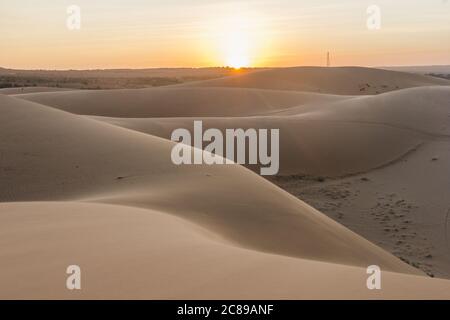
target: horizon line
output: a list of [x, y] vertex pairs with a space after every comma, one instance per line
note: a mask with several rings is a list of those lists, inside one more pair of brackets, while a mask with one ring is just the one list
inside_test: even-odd
[[21, 71], [102, 71], [125, 70], [130, 70], [134, 71], [141, 70], [181, 69], [231, 69], [235, 70], [262, 69], [281, 69], [285, 68], [308, 67], [338, 68], [349, 67], [374, 68], [399, 67], [443, 67], [450, 66], [450, 62], [449, 64], [429, 64], [407, 65], [386, 65], [378, 66], [356, 65], [337, 65], [333, 66], [319, 65], [303, 65], [281, 66], [276, 67], [272, 66], [246, 67], [236, 68], [229, 66], [209, 66], [197, 67], [193, 66], [173, 67], [147, 67], [135, 68], [125, 67], [103, 68], [90, 68], [80, 69], [74, 68], [54, 69], [32, 68], [28, 69], [22, 68], [6, 67], [0, 66], [0, 69], [8, 70]]

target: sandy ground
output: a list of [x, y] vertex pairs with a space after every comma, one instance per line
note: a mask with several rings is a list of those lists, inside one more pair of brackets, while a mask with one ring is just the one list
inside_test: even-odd
[[389, 166], [361, 174], [339, 179], [326, 179], [322, 182], [303, 176], [278, 177], [272, 180], [278, 185], [354, 231], [377, 244], [412, 265], [422, 270], [431, 276], [450, 278], [450, 251], [449, 232], [450, 224], [449, 217], [450, 203], [448, 198], [449, 182], [448, 175], [442, 172], [449, 172], [450, 151], [448, 139], [439, 139], [424, 144]]
[[337, 67], [333, 68], [319, 67], [293, 67], [258, 71], [246, 74], [219, 79], [183, 84], [180, 86], [221, 87], [240, 87], [270, 89], [290, 90], [348, 95], [356, 95], [377, 94], [407, 88], [430, 85], [448, 85], [448, 80], [423, 75], [371, 68], [351, 67]]
[[[425, 276], [448, 277], [450, 268], [445, 224], [448, 205], [448, 150], [450, 89], [447, 82], [419, 75], [362, 68], [291, 68], [284, 71], [259, 71], [240, 76], [243, 80], [218, 79], [167, 88], [131, 90], [47, 92], [0, 96], [0, 160], [1, 185], [0, 191], [0, 242], [1, 296], [8, 298], [284, 298], [450, 298], [450, 281]], [[217, 166], [176, 166], [169, 160], [173, 142], [168, 141], [172, 129], [191, 126], [193, 119], [202, 119], [208, 128], [280, 128], [280, 175], [268, 180], [239, 165]], [[79, 262], [86, 270], [86, 289], [74, 294], [63, 288], [64, 268], [68, 261]], [[366, 267], [375, 264], [381, 266], [385, 282], [382, 290], [374, 292], [365, 287]], [[386, 83], [388, 92], [374, 96], [361, 94], [359, 87], [362, 78], [377, 86]], [[329, 94], [293, 91], [320, 86]], [[216, 88], [217, 81], [228, 88]]]
[[[368, 290], [365, 285], [367, 275], [365, 269], [339, 264], [333, 264], [270, 254], [249, 250], [230, 244], [204, 229], [178, 218], [157, 211], [118, 206], [75, 202], [33, 202], [0, 205], [2, 211], [0, 228], [2, 239], [1, 261], [10, 261], [2, 266], [0, 298], [62, 298], [115, 299], [119, 298], [150, 299], [310, 299], [363, 298], [368, 299], [385, 298], [389, 299], [404, 298], [448, 298], [449, 282], [418, 276], [386, 272], [382, 274], [382, 290]], [[66, 276], [64, 269], [76, 262], [82, 270], [82, 286], [80, 291], [69, 291], [64, 286]]]

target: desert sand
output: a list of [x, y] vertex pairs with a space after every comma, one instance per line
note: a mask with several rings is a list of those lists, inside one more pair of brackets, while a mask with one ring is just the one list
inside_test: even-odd
[[221, 87], [242, 87], [272, 89], [303, 91], [338, 94], [343, 95], [355, 95], [376, 94], [401, 89], [420, 86], [433, 85], [448, 85], [448, 80], [436, 78], [424, 75], [377, 69], [373, 68], [349, 67], [336, 67], [332, 68], [322, 67], [294, 67], [290, 68], [286, 68], [263, 70], [246, 74], [212, 80], [182, 84], [182, 86]]
[[[307, 67], [255, 71], [241, 75], [150, 89], [47, 91], [44, 87], [40, 92], [0, 94], [1, 171], [0, 208], [0, 284], [0, 298], [256, 298], [279, 299], [316, 298], [450, 298], [450, 281], [427, 276], [450, 278], [450, 254], [447, 249], [448, 174], [450, 117], [450, 81], [414, 74], [366, 68], [320, 68]], [[170, 159], [172, 129], [191, 126], [194, 119], [202, 120], [206, 128], [280, 128], [280, 171], [277, 177], [264, 179], [249, 168], [235, 164], [225, 166], [217, 165], [175, 166]], [[75, 294], [64, 287], [65, 266], [79, 263], [86, 278], [86, 287]], [[383, 270], [383, 290], [367, 290], [365, 267], [376, 264]]]
[[[162, 299], [276, 299], [393, 298], [448, 298], [449, 281], [428, 279], [422, 276], [384, 272], [382, 291], [369, 291], [365, 286], [366, 270], [349, 265], [327, 263], [260, 252], [232, 245], [198, 226], [159, 211], [138, 209], [129, 207], [78, 202], [30, 202], [1, 205], [2, 215], [1, 232], [8, 240], [0, 258], [16, 261], [2, 267], [2, 286], [10, 289], [0, 291], [0, 298], [87, 298], [92, 299], [109, 298]], [[75, 261], [80, 265], [83, 271], [82, 290], [73, 292], [60, 287], [65, 281], [64, 269]]]

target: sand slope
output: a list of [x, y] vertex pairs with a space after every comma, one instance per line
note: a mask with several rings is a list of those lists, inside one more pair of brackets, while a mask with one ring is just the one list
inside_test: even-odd
[[[449, 298], [450, 286], [448, 281], [425, 278], [422, 273], [249, 170], [239, 165], [217, 166], [174, 166], [169, 158], [173, 143], [167, 139], [174, 128], [191, 127], [194, 119], [203, 119], [205, 127], [226, 128], [281, 128], [281, 174], [340, 176], [382, 167], [390, 168], [419, 148], [438, 142], [447, 147], [449, 124], [448, 113], [449, 87], [439, 86], [447, 83], [421, 76], [362, 68], [291, 68], [256, 72], [242, 76], [168, 88], [133, 90], [50, 92], [23, 94], [12, 96], [0, 95], [0, 177], [0, 201], [9, 203], [0, 204], [0, 282], [8, 284], [0, 287], [0, 297], [25, 298], [314, 298]], [[78, 263], [86, 270], [87, 288], [77, 295], [57, 287], [64, 283], [66, 265]], [[365, 267], [374, 264], [381, 266], [383, 273], [383, 290], [378, 292], [367, 291]], [[315, 85], [332, 94], [371, 94], [370, 88], [427, 87], [407, 89], [373, 96], [351, 97], [289, 91], [296, 90], [316, 91]], [[372, 83], [361, 92], [359, 81], [365, 77]], [[437, 199], [440, 209], [445, 208], [445, 192], [442, 199]], [[213, 88], [218, 82], [222, 86], [259, 88]], [[390, 177], [395, 180], [403, 179], [400, 175], [391, 172]], [[443, 216], [439, 213], [433, 224]]]
[[180, 216], [203, 226], [234, 243], [244, 247], [291, 256], [362, 266], [375, 263], [389, 270], [413, 273], [417, 271], [336, 223], [302, 202], [248, 170], [238, 165], [220, 166], [174, 166], [169, 159], [172, 142], [84, 118], [36, 104], [4, 96], [0, 100], [1, 112], [8, 116], [1, 119], [0, 131], [3, 138], [0, 147], [9, 152], [2, 157], [2, 201], [57, 200], [87, 200], [155, 209]]
[[[280, 128], [280, 174], [291, 174], [335, 177], [367, 171], [395, 161], [428, 140], [447, 136], [450, 131], [450, 120], [447, 109], [450, 93], [450, 86], [426, 86], [395, 91], [373, 96], [342, 96], [286, 91], [234, 88], [204, 88], [182, 87], [130, 90], [75, 91], [16, 95], [21, 99], [37, 102], [77, 114], [101, 116], [98, 120], [169, 139], [173, 130], [182, 127], [192, 129], [194, 120], [202, 120], [205, 128], [217, 128], [223, 130], [227, 128]], [[372, 72], [378, 76], [378, 70], [356, 68], [360, 72]], [[259, 166], [249, 167], [259, 171]], [[406, 76], [400, 72], [400, 78]]]
[[386, 93], [381, 95], [361, 97], [339, 101], [327, 104], [326, 108], [315, 108], [309, 112], [304, 112], [293, 107], [285, 112], [277, 113], [288, 115], [300, 115], [303, 119], [314, 120], [325, 118], [332, 119], [336, 121], [355, 122], [371, 124], [384, 124], [387, 126], [415, 131], [428, 135], [443, 136], [450, 136], [450, 119], [449, 115], [450, 95], [450, 86], [433, 86], [407, 89]]
[[[157, 211], [118, 206], [70, 202], [21, 203], [0, 204], [0, 243], [1, 249], [0, 298], [17, 299], [31, 298], [98, 299], [306, 299], [368, 299], [383, 298], [387, 299], [404, 298], [444, 299], [450, 297], [450, 281], [386, 272], [382, 273], [382, 291], [368, 290], [366, 286], [366, 269], [268, 254], [244, 249], [223, 242], [207, 231], [186, 221]], [[81, 267], [81, 290], [70, 291], [65, 288], [66, 268], [73, 263]]]
[[[349, 97], [336, 101], [320, 102], [313, 102], [260, 116], [235, 117], [155, 118], [114, 118], [98, 117], [94, 119], [168, 139], [175, 128], [186, 128], [193, 131], [193, 120], [202, 120], [204, 128], [219, 128], [223, 133], [226, 128], [275, 128], [280, 129], [280, 175], [292, 174], [334, 177], [363, 172], [386, 165], [398, 159], [427, 141], [449, 137], [450, 129], [450, 119], [448, 115], [448, 101], [450, 101], [450, 87], [436, 86], [400, 90], [375, 96]], [[259, 166], [250, 167], [259, 171]]]
[[[34, 101], [77, 114], [109, 117], [96, 119], [102, 121], [169, 139], [172, 131], [180, 127], [192, 129], [194, 120], [203, 120], [205, 128], [217, 128], [223, 130], [227, 128], [280, 128], [280, 174], [291, 174], [335, 177], [367, 171], [393, 162], [428, 140], [448, 136], [450, 132], [450, 120], [447, 109], [450, 93], [450, 86], [435, 86], [399, 90], [374, 96], [353, 97], [281, 91], [233, 88], [167, 88], [132, 90], [58, 92], [18, 95], [17, 98]], [[251, 168], [259, 171], [259, 166]]]
[[294, 177], [278, 177], [273, 180], [285, 190], [293, 194], [347, 227], [426, 272], [437, 277], [450, 278], [450, 268], [449, 235], [450, 227], [449, 214], [450, 204], [448, 199], [450, 163], [450, 140], [441, 138], [428, 141], [401, 159], [387, 166], [361, 174], [337, 179], [328, 179], [322, 182]]
[[317, 102], [339, 101], [347, 97], [309, 93], [237, 88], [199, 88], [163, 87], [161, 88], [109, 90], [58, 92], [17, 95], [19, 98], [39, 103], [66, 111], [77, 114], [116, 117], [166, 117], [231, 116], [235, 117], [240, 116], [256, 115], [280, 111], [296, 106]]
[[423, 75], [415, 74], [371, 68], [355, 67], [335, 67], [331, 68], [321, 67], [293, 67], [256, 71], [251, 73], [224, 78], [188, 83], [180, 86], [197, 87], [230, 87], [253, 88], [285, 90], [307, 91], [325, 93], [345, 95], [355, 95], [376, 94], [400, 89], [420, 86], [443, 85], [449, 85], [450, 81]]

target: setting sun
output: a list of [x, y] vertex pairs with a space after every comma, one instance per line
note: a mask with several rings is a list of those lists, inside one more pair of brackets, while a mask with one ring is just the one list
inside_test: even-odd
[[237, 69], [244, 67], [249, 67], [251, 63], [249, 57], [250, 51], [254, 41], [251, 36], [249, 30], [249, 20], [242, 17], [238, 17], [236, 16], [229, 20], [225, 24], [223, 32], [224, 36], [224, 52], [225, 64], [230, 67]]
[[239, 69], [243, 67], [249, 67], [249, 60], [247, 56], [245, 54], [238, 51], [234, 52], [236, 53], [233, 53], [228, 57], [226, 65], [235, 69]]
[[249, 62], [247, 57], [243, 55], [239, 55], [237, 54], [233, 56], [230, 56], [228, 60], [227, 61], [227, 66], [231, 67], [235, 69], [239, 69], [243, 67], [249, 67]]

